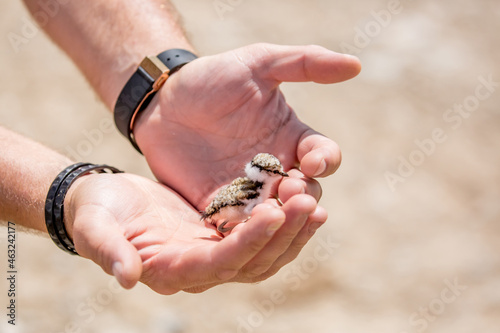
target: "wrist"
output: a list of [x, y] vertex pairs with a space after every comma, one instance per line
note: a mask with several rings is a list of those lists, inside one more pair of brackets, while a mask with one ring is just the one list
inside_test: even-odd
[[155, 141], [162, 140], [158, 136], [159, 131], [156, 129], [163, 130], [167, 130], [161, 122], [162, 117], [167, 115], [161, 115], [160, 100], [161, 95], [156, 97], [144, 111], [142, 111], [135, 124], [133, 133], [136, 144], [141, 149], [141, 153], [147, 158], [149, 152], [149, 148], [153, 146]]
[[189, 44], [185, 38], [180, 38], [173, 41], [159, 41], [144, 43], [140, 47], [136, 46], [132, 48], [123, 48], [119, 51], [114, 52], [111, 61], [99, 75], [100, 77], [99, 84], [96, 88], [108, 108], [113, 111], [122, 90], [126, 84], [138, 68], [145, 57], [152, 55], [156, 55], [166, 50], [175, 48], [182, 49], [195, 53], [194, 48]]
[[84, 186], [82, 187], [81, 185], [86, 182], [89, 178], [94, 176], [89, 174], [90, 175], [85, 175], [75, 180], [69, 189], [64, 200], [64, 216], [63, 223], [69, 237], [73, 240], [73, 227], [76, 215], [77, 210], [79, 206], [78, 201], [79, 194]]
[[[45, 217], [46, 227], [49, 235], [55, 244], [64, 251], [71, 254], [77, 254], [74, 243], [66, 226], [67, 224], [71, 229], [71, 235], [74, 218], [74, 214], [67, 222], [65, 219], [65, 209], [66, 197], [70, 189], [79, 178], [92, 173], [121, 173], [122, 171], [107, 165], [97, 165], [89, 163], [76, 163], [67, 167], [59, 173], [52, 183], [47, 194], [45, 205]], [[74, 208], [69, 210], [73, 212]]]
[[134, 134], [134, 126], [137, 120], [146, 109], [156, 94], [160, 90], [167, 80], [184, 66], [198, 57], [191, 52], [183, 49], [169, 49], [155, 56], [149, 56], [143, 59], [140, 65], [127, 82], [120, 93], [114, 108], [114, 119], [117, 127], [121, 134], [128, 138], [131, 143], [136, 150], [141, 151], [137, 144]]

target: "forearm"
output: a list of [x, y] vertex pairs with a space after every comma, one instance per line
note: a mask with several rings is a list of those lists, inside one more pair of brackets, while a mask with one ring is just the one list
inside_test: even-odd
[[[178, 48], [193, 50], [186, 38], [178, 20], [178, 15], [168, 0], [70, 0], [60, 6], [59, 10], [43, 27], [48, 34], [70, 57], [83, 73], [107, 106], [112, 109], [121, 90], [126, 82], [146, 55], [155, 55], [167, 49]], [[31, 13], [35, 13], [40, 10], [40, 0], [23, 0]]]
[[0, 221], [11, 221], [28, 228], [46, 232], [44, 213], [44, 205], [47, 192], [52, 182], [61, 170], [72, 163], [69, 159], [47, 148], [42, 145], [0, 126]]

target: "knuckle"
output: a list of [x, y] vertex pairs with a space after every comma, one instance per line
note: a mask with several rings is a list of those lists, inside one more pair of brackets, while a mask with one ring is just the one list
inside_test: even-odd
[[192, 287], [184, 289], [182, 290], [185, 292], [193, 294], [199, 294], [204, 292], [208, 290], [214, 286], [216, 285], [212, 285], [210, 286], [200, 286]]
[[290, 246], [290, 250], [295, 253], [296, 253], [295, 257], [296, 257], [309, 241], [311, 238], [313, 236], [309, 234], [308, 230], [308, 226], [307, 224], [291, 244]]
[[270, 265], [265, 263], [258, 263], [254, 264], [251, 264], [247, 266], [242, 269], [242, 273], [245, 278], [253, 281], [257, 279], [267, 272], [269, 269]]
[[246, 246], [247, 250], [249, 253], [253, 253], [255, 254], [259, 252], [263, 249], [264, 245], [262, 242], [263, 240], [264, 239], [268, 237], [266, 235], [262, 235], [262, 236], [254, 241], [247, 242]]
[[253, 283], [257, 283], [266, 280], [277, 273], [281, 267], [274, 267], [277, 265], [273, 265], [267, 270], [258, 275], [250, 277], [248, 277], [248, 282]]

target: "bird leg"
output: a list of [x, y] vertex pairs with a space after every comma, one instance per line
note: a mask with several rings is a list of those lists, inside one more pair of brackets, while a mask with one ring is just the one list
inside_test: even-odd
[[235, 227], [233, 226], [234, 227], [225, 228], [225, 225], [230, 221], [226, 221], [222, 222], [222, 223], [218, 225], [217, 230], [221, 233], [225, 233], [230, 231]]
[[[217, 230], [221, 233], [225, 233], [231, 231], [235, 226], [230, 227], [226, 228], [225, 227], [226, 224], [230, 222], [229, 221], [225, 221], [218, 225]], [[244, 223], [248, 221], [251, 217], [251, 216], [248, 217], [240, 222], [243, 223]]]

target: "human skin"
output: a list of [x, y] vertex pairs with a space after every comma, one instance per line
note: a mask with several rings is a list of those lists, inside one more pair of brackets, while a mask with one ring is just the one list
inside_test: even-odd
[[[268, 152], [280, 158], [286, 170], [297, 166], [307, 178], [325, 177], [334, 173], [340, 165], [341, 155], [338, 145], [330, 139], [318, 133], [299, 120], [279, 89], [280, 82], [310, 81], [324, 84], [340, 82], [356, 76], [361, 68], [357, 58], [336, 53], [317, 46], [280, 46], [265, 44], [257, 44], [215, 55], [202, 57], [188, 64], [170, 77], [150, 105], [138, 118], [134, 132], [137, 141], [157, 179], [175, 190], [198, 209], [202, 210], [222, 185], [241, 175], [241, 168], [258, 152]], [[60, 6], [58, 13], [43, 26], [46, 32], [73, 60], [109, 109], [113, 109], [120, 91], [145, 56], [157, 54], [167, 49], [182, 48], [195, 52], [193, 47], [186, 38], [178, 19], [179, 15], [167, 0], [92, 0], [84, 2], [70, 1]], [[42, 10], [39, 0], [24, 0], [32, 14]]]
[[329, 176], [340, 166], [341, 153], [336, 143], [315, 131], [299, 120], [279, 89], [279, 84], [284, 81], [312, 81], [322, 83], [331, 83], [345, 80], [358, 73], [357, 61], [349, 56], [338, 54], [318, 46], [280, 46], [265, 44], [256, 44], [213, 56], [199, 58], [188, 64], [167, 80], [158, 97], [139, 119], [136, 126], [135, 137], [157, 179], [176, 190], [198, 208], [203, 209], [219, 188], [241, 174], [241, 168], [259, 152], [268, 152], [278, 157], [287, 171], [297, 166], [307, 178]]
[[[327, 213], [316, 204], [320, 194], [317, 184], [310, 184], [308, 191], [314, 191], [315, 195], [299, 194], [307, 191], [301, 182], [292, 181], [284, 184], [280, 190], [285, 205], [279, 207], [272, 199], [253, 210], [251, 221], [235, 228], [228, 237], [222, 237], [211, 224], [201, 222], [199, 212], [177, 193], [164, 185], [137, 175], [123, 174], [95, 174], [82, 176], [70, 187], [64, 202], [64, 222], [70, 238], [74, 241], [77, 252], [83, 257], [93, 260], [108, 273], [114, 275], [123, 287], [130, 288], [140, 281], [159, 293], [172, 294], [181, 290], [188, 292], [200, 292], [227, 282], [254, 282], [266, 279], [295, 257], [303, 246], [313, 235], [317, 227], [326, 221]], [[0, 221], [10, 221], [29, 229], [47, 233], [44, 216], [44, 206], [48, 188], [57, 174], [72, 162], [65, 157], [40, 144], [0, 126]]]
[[[194, 212], [202, 211], [222, 185], [241, 175], [241, 169], [257, 152], [267, 152], [279, 157], [290, 176], [279, 184], [278, 195], [285, 204], [280, 208], [272, 201], [255, 209], [253, 221], [238, 227], [220, 244], [238, 241], [251, 246], [258, 226], [262, 233], [281, 222], [279, 229], [250, 259], [236, 256], [232, 261], [230, 251], [219, 257], [235, 265], [223, 275], [216, 268], [218, 278], [194, 285], [168, 288], [173, 282], [169, 280], [155, 290], [166, 293], [178, 290], [200, 291], [225, 281], [249, 282], [262, 280], [276, 273], [281, 267], [295, 258], [320, 225], [326, 221], [326, 211], [317, 204], [321, 196], [321, 188], [314, 177], [325, 177], [334, 173], [340, 165], [341, 153], [336, 143], [301, 122], [287, 103], [279, 88], [281, 82], [311, 81], [323, 84], [341, 82], [357, 75], [360, 70], [359, 61], [354, 57], [339, 54], [317, 46], [280, 46], [265, 44], [257, 44], [238, 49], [200, 58], [188, 64], [169, 78], [148, 107], [138, 118], [134, 132], [137, 141], [151, 169], [159, 181], [167, 186], [165, 196], [175, 196]], [[196, 52], [185, 36], [176, 12], [168, 1], [152, 0], [89, 0], [84, 2], [70, 1], [60, 5], [58, 11], [43, 27], [49, 36], [70, 56], [108, 108], [112, 110], [119, 93], [144, 56], [157, 54], [167, 49], [181, 48]], [[89, 222], [76, 218], [65, 221], [69, 230], [74, 231], [75, 243], [82, 253], [102, 266], [105, 271], [114, 273], [124, 286], [132, 286], [137, 280], [138, 266], [127, 263], [139, 261], [118, 260], [116, 251], [95, 254], [92, 250], [84, 251], [86, 240], [78, 231]], [[161, 275], [147, 274], [143, 262], [140, 278], [151, 277], [146, 284], [161, 283]], [[184, 265], [176, 266], [185, 277], [197, 270], [186, 261]], [[42, 9], [40, 1], [24, 0], [32, 14]], [[134, 177], [113, 175], [121, 181], [135, 182]], [[87, 202], [74, 199], [76, 209]], [[78, 180], [73, 188], [81, 186]]]

